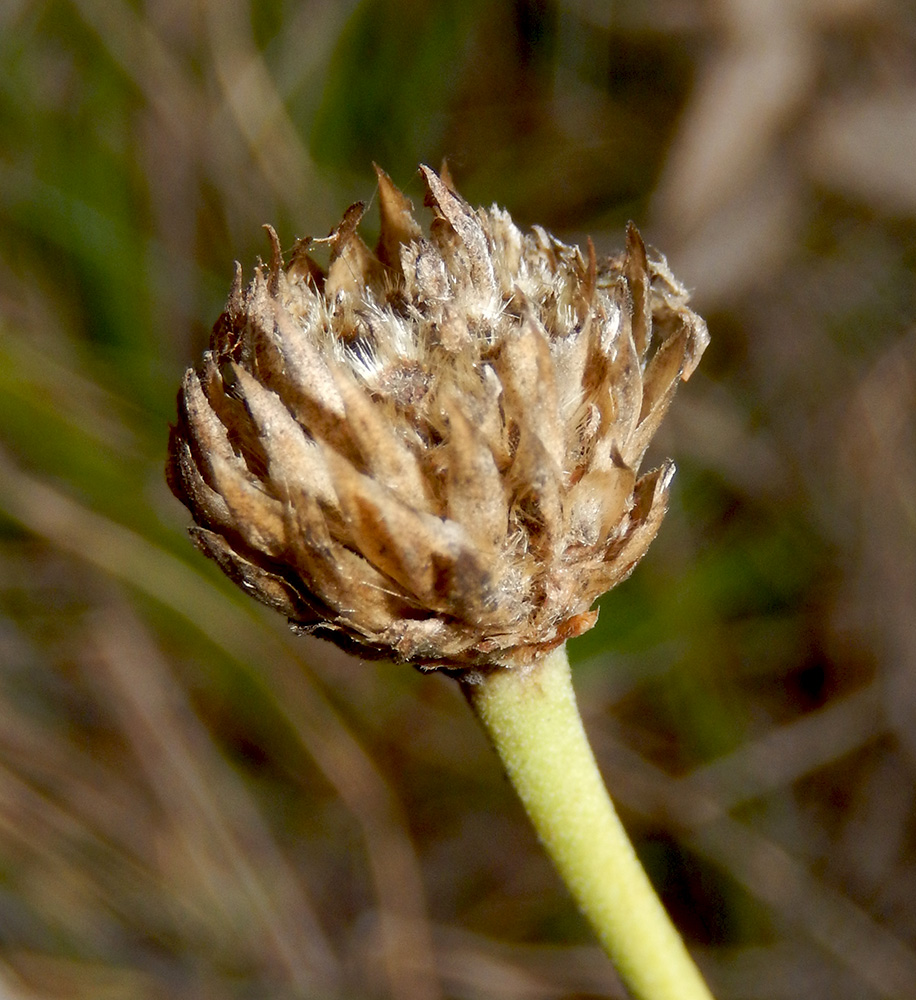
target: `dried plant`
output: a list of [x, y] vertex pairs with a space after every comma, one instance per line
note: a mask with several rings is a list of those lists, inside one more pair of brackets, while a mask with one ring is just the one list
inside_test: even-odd
[[331, 254], [327, 273], [310, 256], [311, 239], [298, 242], [284, 265], [277, 234], [268, 227], [273, 257], [243, 292], [241, 268], [199, 370], [187, 372], [179, 396], [179, 419], [171, 434], [168, 482], [194, 516], [193, 539], [242, 588], [287, 615], [293, 625], [365, 656], [389, 658], [456, 673], [552, 857], [635, 995], [653, 1000], [709, 997], [705, 987], [640, 868], [601, 781], [576, 709], [563, 643], [596, 623], [595, 599], [629, 575], [655, 536], [664, 513], [673, 464], [639, 475], [639, 465], [680, 380], [689, 377], [707, 344], [707, 331], [661, 255], [649, 253], [631, 224], [624, 254], [599, 262], [591, 242], [586, 256], [540, 229], [522, 234], [504, 210], [470, 208], [448, 178], [422, 166], [433, 221], [425, 237], [406, 198], [379, 169], [380, 239], [373, 254], [356, 232], [365, 207], [355, 204], [328, 238]]
[[688, 378], [707, 342], [706, 328], [660, 255], [648, 253], [635, 227], [629, 226], [625, 254], [599, 262], [590, 244], [588, 257], [540, 229], [522, 234], [504, 210], [474, 210], [431, 170], [423, 168], [434, 221], [426, 238], [403, 196], [380, 170], [381, 237], [373, 255], [356, 231], [364, 206], [354, 204], [329, 239], [332, 259], [324, 275], [301, 241], [285, 268], [272, 229], [273, 257], [243, 292], [240, 272], [200, 369], [186, 374], [171, 444], [170, 485], [195, 516], [195, 542], [241, 586], [287, 615], [293, 624], [367, 656], [458, 668], [526, 663], [595, 624], [594, 600], [627, 576], [644, 554], [663, 517], [673, 466], [669, 463], [639, 477], [638, 468], [680, 378]]

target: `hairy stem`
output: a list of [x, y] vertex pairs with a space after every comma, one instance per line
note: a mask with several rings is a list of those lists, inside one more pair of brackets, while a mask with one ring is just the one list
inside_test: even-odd
[[464, 683], [463, 690], [494, 746], [545, 847], [632, 994], [640, 1000], [711, 1000], [710, 992], [660, 902], [618, 818], [597, 767], [578, 712], [564, 646], [539, 660], [530, 670], [493, 671], [477, 684]]

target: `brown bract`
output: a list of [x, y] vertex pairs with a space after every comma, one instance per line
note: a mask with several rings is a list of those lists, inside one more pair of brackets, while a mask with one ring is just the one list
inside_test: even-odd
[[363, 655], [457, 669], [525, 664], [595, 624], [594, 600], [630, 574], [660, 527], [673, 470], [670, 462], [640, 477], [639, 464], [680, 380], [690, 375], [708, 341], [705, 323], [687, 307], [687, 295], [658, 253], [648, 253], [635, 227], [628, 227], [624, 254], [600, 261], [539, 229], [523, 234], [504, 210], [472, 208], [455, 192], [449, 178], [422, 166], [433, 223], [424, 235], [406, 198], [379, 169], [380, 240], [373, 253], [357, 233], [364, 206], [352, 206], [330, 238], [331, 258], [326, 274], [308, 254], [309, 241], [299, 241], [286, 264], [271, 228], [272, 259], [243, 291], [240, 266], [227, 305], [199, 367], [186, 373], [179, 395], [179, 417], [170, 437], [169, 486], [193, 513], [193, 539], [243, 589], [287, 615], [293, 625]]

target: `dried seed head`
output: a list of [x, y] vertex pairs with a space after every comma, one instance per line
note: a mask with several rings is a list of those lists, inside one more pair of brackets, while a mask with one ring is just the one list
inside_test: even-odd
[[194, 516], [193, 539], [241, 587], [288, 616], [293, 625], [365, 656], [459, 669], [526, 663], [595, 624], [594, 599], [627, 577], [645, 552], [663, 517], [673, 464], [638, 476], [639, 464], [680, 380], [690, 375], [709, 339], [704, 322], [687, 307], [687, 295], [659, 254], [648, 253], [635, 227], [628, 227], [625, 253], [599, 262], [590, 243], [587, 256], [539, 229], [523, 234], [500, 208], [472, 209], [454, 190], [449, 179], [421, 167], [434, 220], [424, 236], [408, 200], [379, 169], [381, 236], [373, 254], [357, 233], [364, 206], [352, 206], [330, 238], [330, 263], [326, 273], [308, 256], [308, 241], [299, 241], [285, 266], [272, 228], [272, 258], [243, 292], [240, 270], [200, 367], [185, 374], [170, 445], [169, 483]]

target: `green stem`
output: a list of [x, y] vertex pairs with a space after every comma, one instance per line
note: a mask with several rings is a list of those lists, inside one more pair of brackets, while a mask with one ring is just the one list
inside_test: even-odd
[[463, 684], [466, 696], [490, 738], [545, 847], [632, 994], [640, 1000], [712, 1000], [710, 992], [665, 911], [637, 857], [610, 800], [586, 736], [576, 704], [565, 647], [561, 647], [535, 663], [530, 670], [496, 670], [486, 675], [480, 684]]

